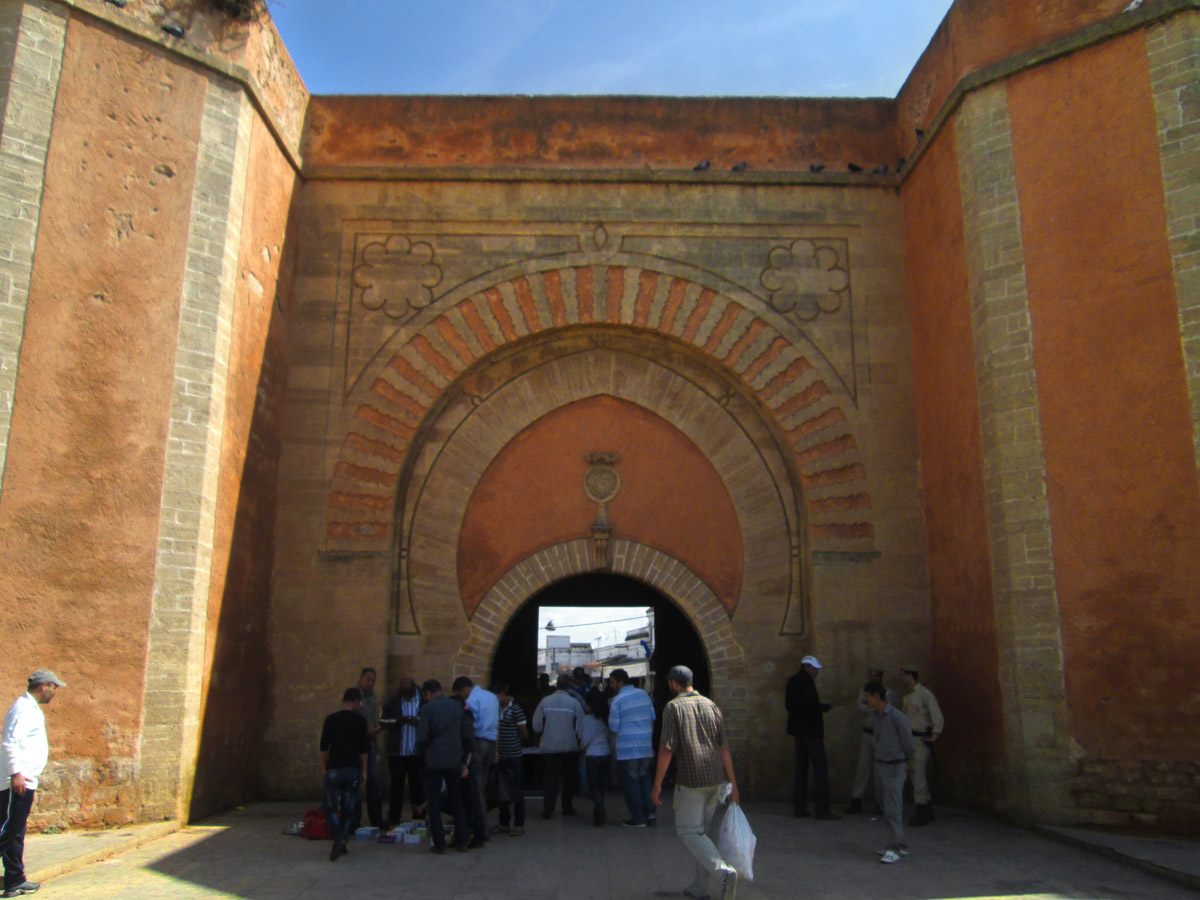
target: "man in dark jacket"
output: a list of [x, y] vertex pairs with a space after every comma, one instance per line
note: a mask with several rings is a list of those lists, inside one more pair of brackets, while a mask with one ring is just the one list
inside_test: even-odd
[[808, 817], [807, 798], [808, 766], [811, 760], [814, 777], [814, 790], [815, 818], [819, 820], [835, 820], [841, 818], [830, 809], [830, 793], [824, 738], [823, 714], [831, 709], [831, 705], [821, 703], [815, 683], [815, 679], [822, 667], [816, 656], [807, 655], [802, 659], [801, 668], [787, 682], [785, 699], [788, 716], [787, 732], [795, 737], [793, 813], [796, 818]]
[[347, 852], [347, 841], [360, 806], [359, 792], [367, 777], [369, 736], [366, 721], [358, 714], [362, 695], [358, 688], [349, 688], [343, 693], [342, 709], [325, 718], [319, 745], [321, 760], [325, 771], [323, 807], [333, 838], [330, 860], [335, 861]]
[[444, 782], [455, 821], [454, 839], [456, 848], [465, 852], [468, 847], [468, 823], [463, 800], [461, 783], [464, 773], [464, 746], [473, 736], [473, 729], [463, 712], [462, 704], [445, 696], [437, 679], [429, 679], [422, 684], [422, 692], [427, 704], [420, 710], [417, 731], [417, 749], [424, 756], [428, 805], [428, 819], [432, 842], [431, 852], [445, 854], [447, 847], [441, 811], [441, 791]]

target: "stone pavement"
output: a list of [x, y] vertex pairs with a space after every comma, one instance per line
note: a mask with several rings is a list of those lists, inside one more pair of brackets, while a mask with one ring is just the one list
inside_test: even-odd
[[[329, 844], [281, 834], [285, 825], [301, 817], [305, 804], [258, 804], [177, 831], [50, 880], [38, 894], [39, 900], [195, 900], [217, 898], [259, 900], [327, 900], [332, 896], [363, 900], [412, 896], [428, 900], [567, 900], [631, 900], [678, 896], [690, 880], [691, 866], [675, 836], [671, 811], [664, 806], [656, 829], [592, 828], [586, 801], [575, 818], [542, 821], [539, 801], [533, 800], [525, 837], [495, 836], [485, 849], [440, 857], [418, 847], [352, 842], [349, 855], [332, 864], [328, 859]], [[1070, 898], [1074, 900], [1127, 900], [1131, 898], [1196, 899], [1188, 888], [1035, 832], [1014, 827], [979, 814], [939, 809], [935, 826], [909, 831], [912, 854], [896, 865], [880, 865], [875, 852], [884, 843], [885, 823], [867, 816], [848, 817], [837, 823], [792, 819], [785, 803], [748, 803], [745, 809], [758, 838], [754, 880], [738, 886], [741, 900], [819, 897], [855, 900], [942, 900], [946, 898]], [[38, 872], [54, 836], [31, 836], [26, 852], [32, 875]], [[1200, 854], [1196, 844], [1181, 841], [1177, 849], [1195, 861]], [[611, 797], [610, 819], [623, 812], [620, 797]], [[121, 829], [133, 839], [142, 831]]]

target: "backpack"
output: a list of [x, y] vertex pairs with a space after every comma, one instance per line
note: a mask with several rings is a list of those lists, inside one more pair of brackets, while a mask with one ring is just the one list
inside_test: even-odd
[[303, 823], [300, 833], [302, 837], [311, 840], [331, 840], [332, 835], [322, 809], [309, 809], [304, 814]]

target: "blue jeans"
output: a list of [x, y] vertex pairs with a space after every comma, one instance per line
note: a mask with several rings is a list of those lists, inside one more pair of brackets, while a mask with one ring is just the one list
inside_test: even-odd
[[324, 781], [324, 794], [323, 809], [334, 841], [343, 841], [347, 840], [360, 811], [360, 798], [359, 787], [360, 771], [352, 766], [326, 770]]
[[515, 817], [512, 821], [513, 826], [523, 828], [525, 823], [525, 802], [523, 786], [523, 757], [501, 757], [497, 764], [497, 793], [499, 804], [499, 825], [507, 827], [510, 823], [510, 804]]
[[622, 772], [624, 794], [632, 821], [637, 824], [645, 824], [654, 810], [651, 798], [651, 792], [653, 784], [653, 757], [619, 760], [619, 767]]

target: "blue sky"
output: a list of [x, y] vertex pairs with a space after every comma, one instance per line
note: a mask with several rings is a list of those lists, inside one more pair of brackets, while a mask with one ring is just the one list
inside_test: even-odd
[[310, 92], [321, 94], [623, 94], [701, 96], [895, 96], [951, 4], [951, 0], [753, 0], [714, 2], [710, 0], [477, 0], [270, 0], [270, 12]]

